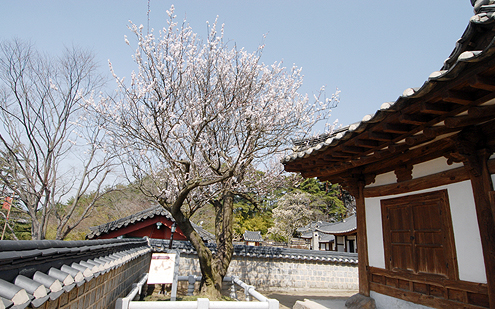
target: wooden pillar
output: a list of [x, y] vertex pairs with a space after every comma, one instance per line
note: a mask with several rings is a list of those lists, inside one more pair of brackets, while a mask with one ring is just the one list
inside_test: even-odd
[[356, 203], [357, 236], [358, 265], [359, 285], [359, 293], [367, 297], [371, 296], [370, 295], [369, 264], [368, 256], [367, 235], [365, 202], [363, 190], [364, 190], [365, 182], [363, 177], [358, 177], [359, 180], [347, 182], [346, 189], [355, 197]]
[[495, 232], [494, 207], [493, 202], [490, 202], [493, 189], [491, 178], [487, 163], [490, 153], [484, 149], [479, 151], [474, 155], [467, 156], [467, 161], [464, 163], [469, 172], [474, 198], [484, 258], [490, 308], [495, 308]]

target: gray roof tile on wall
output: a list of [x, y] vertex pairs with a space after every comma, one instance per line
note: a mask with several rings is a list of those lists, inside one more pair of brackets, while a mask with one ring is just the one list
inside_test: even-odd
[[[241, 257], [266, 258], [275, 259], [309, 260], [316, 260], [331, 263], [337, 263], [358, 264], [358, 253], [353, 253], [341, 252], [298, 249], [263, 246], [234, 245], [234, 256]], [[192, 254], [196, 255], [197, 253], [193, 246], [189, 242], [183, 241], [173, 241], [173, 248], [178, 250], [181, 254]], [[155, 239], [151, 239], [150, 242], [154, 252], [164, 252], [168, 250], [168, 240]], [[216, 250], [216, 244], [207, 244], [207, 246], [214, 254]]]
[[5, 308], [12, 309], [42, 306], [48, 299], [55, 300], [63, 294], [72, 290], [75, 286], [79, 286], [94, 279], [100, 273], [104, 273], [114, 268], [118, 267], [139, 256], [151, 252], [146, 239], [111, 239], [110, 240], [72, 241], [0, 241], [0, 309]]

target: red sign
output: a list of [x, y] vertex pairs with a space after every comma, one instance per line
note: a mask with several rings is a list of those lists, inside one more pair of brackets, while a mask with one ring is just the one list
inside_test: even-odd
[[12, 201], [12, 197], [6, 197], [2, 208], [8, 210], [10, 210], [11, 205]]

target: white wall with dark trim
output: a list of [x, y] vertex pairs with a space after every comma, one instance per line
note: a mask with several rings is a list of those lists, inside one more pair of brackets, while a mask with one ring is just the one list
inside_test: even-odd
[[471, 185], [469, 180], [457, 183], [408, 193], [381, 197], [369, 198], [365, 198], [369, 264], [374, 267], [385, 268], [381, 211], [381, 206], [380, 201], [384, 199], [392, 198], [447, 189], [449, 197], [457, 258], [460, 280], [481, 283], [487, 282], [478, 223], [474, 203], [474, 199]]

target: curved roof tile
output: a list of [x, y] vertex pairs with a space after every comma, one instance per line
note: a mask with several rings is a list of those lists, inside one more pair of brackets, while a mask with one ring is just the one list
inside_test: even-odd
[[263, 242], [263, 239], [261, 235], [261, 232], [257, 231], [245, 231], [243, 235], [244, 242], [245, 241]]
[[[36, 308], [42, 306], [48, 299], [55, 300], [64, 293], [68, 293], [74, 288], [92, 280], [100, 274], [107, 272], [151, 251], [146, 239], [110, 239], [108, 240], [69, 241], [0, 241], [0, 302], [0, 308], [24, 308], [31, 306]], [[43, 256], [49, 256], [49, 259], [44, 259]]]
[[344, 220], [344, 221], [339, 222], [321, 226], [316, 228], [317, 231], [320, 231], [324, 233], [331, 234], [342, 234], [351, 232], [356, 230], [357, 228], [357, 224], [356, 217], [357, 216], [353, 215]]

